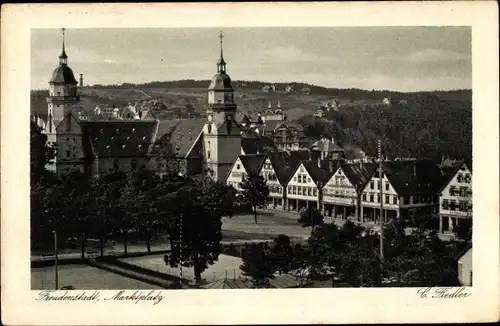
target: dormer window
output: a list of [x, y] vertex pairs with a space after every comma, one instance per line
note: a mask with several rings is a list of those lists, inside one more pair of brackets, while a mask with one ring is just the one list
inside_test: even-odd
[[112, 146], [108, 145], [106, 146], [106, 150], [108, 150], [109, 151], [111, 147]]
[[126, 139], [129, 140], [130, 140], [130, 137], [128, 135]]
[[124, 143], [122, 146], [122, 150], [123, 150], [127, 147], [126, 146]]
[[142, 147], [142, 145], [138, 145], [139, 150], [142, 150], [143, 145]]
[[116, 133], [120, 133], [120, 129], [118, 127], [116, 130]]
[[141, 138], [143, 139], [142, 140], [146, 141], [144, 140], [146, 140], [146, 136], [145, 136]]
[[104, 131], [104, 129], [100, 129], [100, 130], [101, 135]]
[[99, 137], [95, 137], [94, 140], [97, 141], [99, 140]]
[[136, 129], [134, 128], [132, 128], [132, 132], [134, 132], [135, 134]]

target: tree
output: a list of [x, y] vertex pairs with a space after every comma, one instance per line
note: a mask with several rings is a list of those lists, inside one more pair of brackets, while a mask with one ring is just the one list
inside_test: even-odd
[[279, 272], [280, 274], [289, 272], [291, 269], [294, 252], [290, 242], [290, 238], [286, 235], [280, 233], [273, 241], [273, 245], [270, 254], [270, 258], [275, 270]]
[[120, 211], [120, 217], [116, 220], [118, 228], [122, 234], [124, 243], [125, 257], [127, 254], [127, 236], [129, 231], [133, 229], [147, 237], [147, 251], [151, 254], [151, 248], [150, 243], [151, 237], [157, 218], [155, 207], [152, 203], [154, 198], [155, 180], [153, 174], [144, 168], [129, 172], [127, 176], [127, 181], [120, 197], [118, 198], [117, 205]]
[[373, 247], [369, 246], [366, 240], [361, 240], [354, 243], [349, 243], [337, 254], [338, 266], [337, 273], [342, 276], [343, 279], [352, 286], [357, 287], [376, 286], [380, 284], [382, 275], [380, 258], [377, 254]]
[[266, 252], [262, 246], [255, 243], [253, 243], [243, 252], [243, 263], [240, 267], [243, 275], [251, 278], [254, 288], [269, 288], [270, 286], [269, 280], [274, 278], [274, 272], [270, 257]]
[[165, 256], [165, 262], [174, 268], [180, 265], [187, 267], [193, 267], [196, 281], [201, 283], [201, 274], [206, 268], [217, 260], [222, 248], [221, 244], [222, 238], [222, 217], [233, 215], [234, 192], [227, 186], [219, 182], [203, 185], [188, 177], [185, 177], [179, 189], [171, 194], [171, 199], [175, 201], [170, 212], [175, 221], [169, 231], [169, 235], [171, 239], [171, 253]]
[[46, 166], [49, 164], [53, 164], [56, 152], [55, 148], [55, 144], [48, 143], [47, 135], [42, 132], [42, 128], [37, 125], [34, 121], [30, 121], [30, 175], [32, 184], [38, 181], [42, 174], [46, 173]]
[[101, 257], [104, 253], [104, 237], [111, 232], [114, 235], [122, 235], [120, 222], [122, 218], [120, 208], [118, 204], [122, 191], [125, 187], [127, 180], [127, 176], [124, 172], [115, 170], [104, 174], [100, 175], [92, 180], [92, 184], [91, 189], [92, 199], [90, 207], [92, 228], [100, 240], [100, 245]]
[[241, 201], [248, 204], [252, 206], [253, 211], [254, 215], [255, 224], [257, 224], [257, 209], [265, 207], [266, 202], [269, 196], [269, 189], [266, 182], [262, 176], [255, 175], [251, 175], [244, 180], [240, 185], [242, 190], [241, 195]]
[[318, 209], [314, 206], [309, 206], [307, 209], [301, 210], [299, 220], [298, 218], [298, 223], [303, 227], [313, 227], [323, 225], [324, 221], [324, 217]]

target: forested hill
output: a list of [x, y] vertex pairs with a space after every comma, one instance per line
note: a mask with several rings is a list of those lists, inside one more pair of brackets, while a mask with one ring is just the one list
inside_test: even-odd
[[[435, 96], [442, 100], [466, 102], [470, 104], [472, 97], [472, 90], [433, 91], [413, 92], [398, 92], [386, 90], [365, 90], [353, 88], [348, 89], [330, 88], [304, 83], [298, 83], [294, 82], [288, 83], [270, 83], [258, 81], [239, 81], [237, 80], [232, 82], [233, 87], [237, 89], [260, 90], [265, 86], [271, 84], [275, 85], [278, 91], [284, 91], [286, 86], [292, 86], [295, 92], [299, 92], [303, 88], [310, 88], [311, 94], [322, 95], [326, 95], [334, 97], [348, 98], [354, 101], [359, 100], [381, 100], [386, 97], [390, 97], [392, 101], [406, 100], [424, 96]], [[90, 87], [100, 89], [112, 88], [110, 89], [122, 88], [126, 89], [131, 88], [170, 88], [174, 89], [187, 88], [199, 88], [206, 89], [210, 83], [210, 80], [197, 80], [185, 79], [187, 80], [167, 81], [156, 81], [142, 84], [124, 83], [120, 85], [101, 85], [97, 84]]]
[[316, 119], [310, 116], [304, 116], [299, 120], [304, 127], [307, 135], [314, 138], [325, 137], [334, 137], [345, 148], [360, 148], [371, 156], [375, 156], [377, 152], [377, 140], [382, 139], [384, 156], [391, 158], [400, 157], [429, 158], [439, 162], [443, 155], [459, 159], [463, 159], [470, 164], [472, 160], [472, 110], [464, 102], [422, 99], [412, 102], [407, 105], [395, 104], [389, 106], [377, 105], [379, 106], [342, 107], [337, 111], [328, 112], [326, 119]]

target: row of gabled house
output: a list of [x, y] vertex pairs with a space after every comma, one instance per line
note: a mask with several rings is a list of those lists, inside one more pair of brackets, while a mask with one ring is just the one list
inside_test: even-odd
[[[311, 159], [306, 152], [278, 152], [265, 154], [245, 155], [239, 156], [228, 174], [227, 183], [239, 190], [241, 182], [249, 175], [260, 175], [265, 179], [270, 190], [268, 202], [269, 207], [291, 211], [295, 211], [315, 205], [326, 217], [336, 217], [353, 219], [365, 222], [379, 220], [381, 203], [384, 220], [388, 221], [392, 218], [411, 218], [414, 214], [440, 217], [439, 227], [441, 232], [450, 231], [460, 218], [472, 217], [472, 174], [465, 162], [451, 168], [441, 168], [430, 160], [413, 160], [383, 161], [380, 179], [379, 164], [371, 162], [348, 163], [344, 160], [331, 160]], [[382, 198], [380, 195], [382, 186]]]

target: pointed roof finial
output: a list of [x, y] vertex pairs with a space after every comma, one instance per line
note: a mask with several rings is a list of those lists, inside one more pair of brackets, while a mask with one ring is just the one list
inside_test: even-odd
[[217, 63], [218, 68], [218, 72], [226, 73], [225, 72], [225, 68], [226, 62], [224, 61], [223, 54], [223, 39], [224, 37], [221, 30], [219, 35], [220, 41], [220, 57]]
[[61, 29], [62, 31], [62, 52], [60, 56], [59, 57], [59, 58], [63, 58], [66, 59], [67, 57], [65, 50], [65, 30], [67, 29], [63, 28]]

